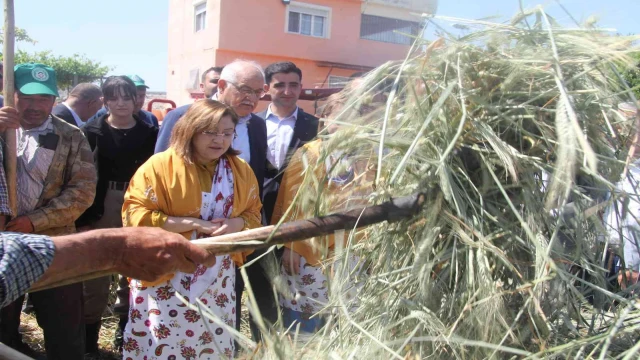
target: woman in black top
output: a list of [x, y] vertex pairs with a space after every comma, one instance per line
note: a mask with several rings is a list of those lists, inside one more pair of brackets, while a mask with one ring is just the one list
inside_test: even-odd
[[[83, 228], [109, 228], [122, 227], [121, 211], [128, 183], [139, 167], [153, 155], [158, 132], [157, 128], [153, 127], [133, 115], [136, 101], [136, 86], [127, 76], [112, 76], [107, 79], [101, 88], [108, 113], [87, 123], [83, 129], [93, 152], [98, 175], [98, 181], [94, 203], [82, 216], [78, 221]], [[98, 340], [102, 314], [108, 303], [110, 277], [85, 282], [84, 287], [86, 334], [86, 349], [88, 353], [98, 353]]]

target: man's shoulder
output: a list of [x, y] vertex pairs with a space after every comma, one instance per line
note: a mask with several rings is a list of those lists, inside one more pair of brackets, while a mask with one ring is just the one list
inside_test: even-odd
[[55, 132], [64, 137], [68, 137], [68, 138], [81, 140], [85, 138], [84, 134], [81, 129], [76, 126], [69, 123], [63, 119], [53, 114], [51, 116]]
[[187, 104], [176, 108], [170, 111], [165, 115], [164, 120], [163, 122], [170, 119], [174, 119], [182, 117], [188, 110], [190, 108], [191, 104]]
[[316, 122], [316, 124], [319, 120], [319, 118], [306, 112], [301, 108], [299, 108], [298, 113], [298, 119], [302, 118], [310, 122]]
[[56, 115], [69, 112], [68, 108], [64, 105], [65, 104], [60, 103], [55, 106], [54, 106], [52, 110], [52, 114]]
[[266, 120], [267, 116], [267, 110], [265, 110], [263, 111], [258, 113], [252, 114], [263, 119], [264, 120]]

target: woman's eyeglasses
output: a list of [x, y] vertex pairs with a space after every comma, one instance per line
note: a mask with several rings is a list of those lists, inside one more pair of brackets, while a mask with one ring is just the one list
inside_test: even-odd
[[213, 131], [203, 131], [202, 134], [211, 137], [211, 138], [216, 137], [221, 137], [228, 140], [231, 139], [235, 139], [237, 136], [235, 132], [236, 131], [230, 132], [224, 132], [220, 133]]

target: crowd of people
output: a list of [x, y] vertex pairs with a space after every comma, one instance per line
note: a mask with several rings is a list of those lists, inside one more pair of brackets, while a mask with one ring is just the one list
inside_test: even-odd
[[[316, 149], [319, 119], [301, 109], [297, 103], [302, 90], [302, 71], [292, 62], [279, 62], [263, 68], [255, 62], [238, 60], [223, 67], [212, 67], [203, 73], [201, 87], [206, 99], [171, 110], [160, 126], [154, 114], [142, 110], [147, 87], [139, 76], [111, 76], [100, 87], [89, 83], [77, 84], [64, 101], [55, 106], [58, 95], [55, 70], [42, 64], [20, 64], [15, 67], [15, 106], [0, 108], [0, 131], [15, 129], [17, 136], [17, 214], [10, 213], [4, 169], [0, 168], [0, 225], [4, 247], [3, 259], [21, 259], [17, 264], [4, 263], [0, 292], [3, 307], [0, 316], [0, 341], [30, 356], [37, 355], [22, 341], [19, 328], [25, 292], [34, 285], [45, 286], [61, 279], [107, 269], [122, 274], [115, 280], [117, 299], [112, 309], [120, 318], [114, 341], [125, 359], [170, 358], [229, 358], [240, 348], [228, 328], [239, 329], [244, 283], [238, 268], [250, 260], [278, 261], [284, 252], [287, 258], [281, 272], [299, 277], [290, 281], [291, 295], [303, 304], [318, 301], [317, 291], [304, 291], [309, 285], [300, 281], [303, 272], [308, 272], [305, 255], [318, 278], [326, 276], [319, 264], [321, 257], [311, 246], [289, 247], [268, 251], [212, 255], [192, 245], [188, 240], [238, 232], [279, 221], [300, 184], [301, 152]], [[97, 352], [102, 316], [108, 306], [112, 276], [29, 293], [27, 302], [43, 330], [47, 359], [81, 359]], [[246, 268], [262, 319], [271, 325], [278, 320], [278, 300], [266, 270], [258, 262]], [[287, 322], [303, 322], [313, 332], [317, 321], [309, 319], [319, 306], [290, 306]], [[221, 323], [206, 320], [198, 311], [188, 310], [183, 301], [207, 308]], [[266, 111], [254, 114], [259, 101], [267, 92], [272, 99]], [[342, 187], [354, 177], [350, 169], [340, 176]], [[261, 333], [252, 318], [251, 327], [253, 338], [259, 342]], [[328, 108], [337, 109], [344, 104], [335, 97]], [[287, 171], [293, 158], [293, 171]]]
[[[320, 120], [297, 105], [302, 89], [302, 71], [292, 62], [279, 62], [264, 68], [251, 61], [237, 60], [223, 67], [212, 67], [203, 73], [201, 87], [206, 98], [168, 112], [160, 127], [154, 115], [142, 109], [147, 87], [139, 76], [111, 76], [100, 87], [88, 83], [78, 84], [63, 102], [54, 107], [58, 93], [55, 70], [42, 64], [20, 64], [15, 67], [15, 106], [0, 107], [0, 131], [15, 129], [17, 136], [17, 214], [10, 213], [4, 169], [0, 166], [0, 223], [2, 247], [0, 290], [0, 341], [30, 356], [36, 355], [21, 339], [19, 328], [25, 293], [33, 285], [46, 286], [62, 279], [103, 270], [122, 274], [116, 279], [110, 276], [29, 293], [28, 297], [44, 335], [47, 358], [71, 360], [97, 353], [102, 316], [109, 303], [110, 286], [115, 282], [117, 297], [113, 309], [120, 319], [114, 341], [125, 359], [230, 358], [240, 348], [230, 329], [239, 329], [243, 289], [250, 285], [263, 320], [272, 325], [281, 317], [285, 327], [298, 322], [301, 330], [312, 333], [322, 326], [322, 317], [310, 316], [321, 311], [330, 296], [326, 285], [332, 273], [321, 264], [337, 244], [345, 244], [344, 234], [334, 234], [320, 247], [308, 240], [269, 251], [210, 254], [188, 242], [193, 239], [229, 234], [306, 216], [303, 210], [287, 213], [304, 181], [305, 164], [317, 162], [323, 140], [318, 138]], [[337, 195], [351, 186], [351, 195], [368, 192], [368, 168], [342, 154], [331, 154], [324, 168], [313, 169], [318, 179]], [[267, 271], [257, 262], [246, 268], [250, 284], [244, 283], [238, 267], [258, 258], [278, 263], [290, 295], [276, 297]], [[346, 104], [345, 92], [330, 96], [321, 116], [328, 123], [327, 134], [333, 134], [339, 125], [330, 121]], [[272, 100], [265, 112], [254, 113], [259, 101], [267, 92]], [[637, 283], [638, 261], [632, 260], [627, 278]], [[261, 341], [260, 329], [253, 316], [250, 322], [253, 340]], [[361, 268], [360, 258], [348, 257], [349, 269]], [[629, 228], [638, 228], [637, 222], [624, 222]], [[203, 312], [213, 313], [215, 320], [203, 316]], [[614, 235], [624, 240], [630, 232]]]

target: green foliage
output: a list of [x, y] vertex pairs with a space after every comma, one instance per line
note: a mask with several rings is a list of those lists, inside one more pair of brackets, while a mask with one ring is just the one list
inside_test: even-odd
[[112, 68], [103, 65], [99, 62], [89, 59], [85, 55], [75, 54], [69, 57], [63, 56], [56, 56], [50, 51], [44, 51], [33, 53], [28, 53], [24, 51], [17, 51], [15, 58], [15, 64], [31, 62], [41, 63], [52, 67], [56, 72], [59, 88], [67, 89], [73, 86], [74, 80], [74, 76], [77, 76], [77, 82], [92, 82], [98, 80], [109, 72]]
[[637, 99], [640, 99], [640, 52], [636, 52], [631, 55], [635, 61], [634, 66], [624, 69], [623, 72], [625, 79], [630, 87], [634, 90], [635, 95]]
[[[18, 42], [27, 42], [33, 44], [35, 44], [37, 41], [33, 39], [27, 34], [26, 30], [19, 28], [15, 28], [15, 41]], [[4, 32], [0, 32], [0, 44], [4, 44]]]
[[[14, 60], [16, 64], [31, 62], [34, 63], [41, 63], [52, 67], [56, 72], [59, 89], [68, 89], [74, 85], [74, 78], [78, 83], [83, 82], [92, 82], [98, 80], [106, 75], [112, 68], [103, 65], [99, 62], [89, 59], [85, 55], [77, 54], [70, 56], [56, 56], [50, 50], [31, 53], [19, 50], [15, 54]], [[36, 40], [32, 39], [24, 29], [16, 28], [16, 42], [27, 42], [35, 44]], [[0, 45], [4, 40], [4, 34], [0, 34]], [[0, 52], [0, 59], [2, 54]]]

